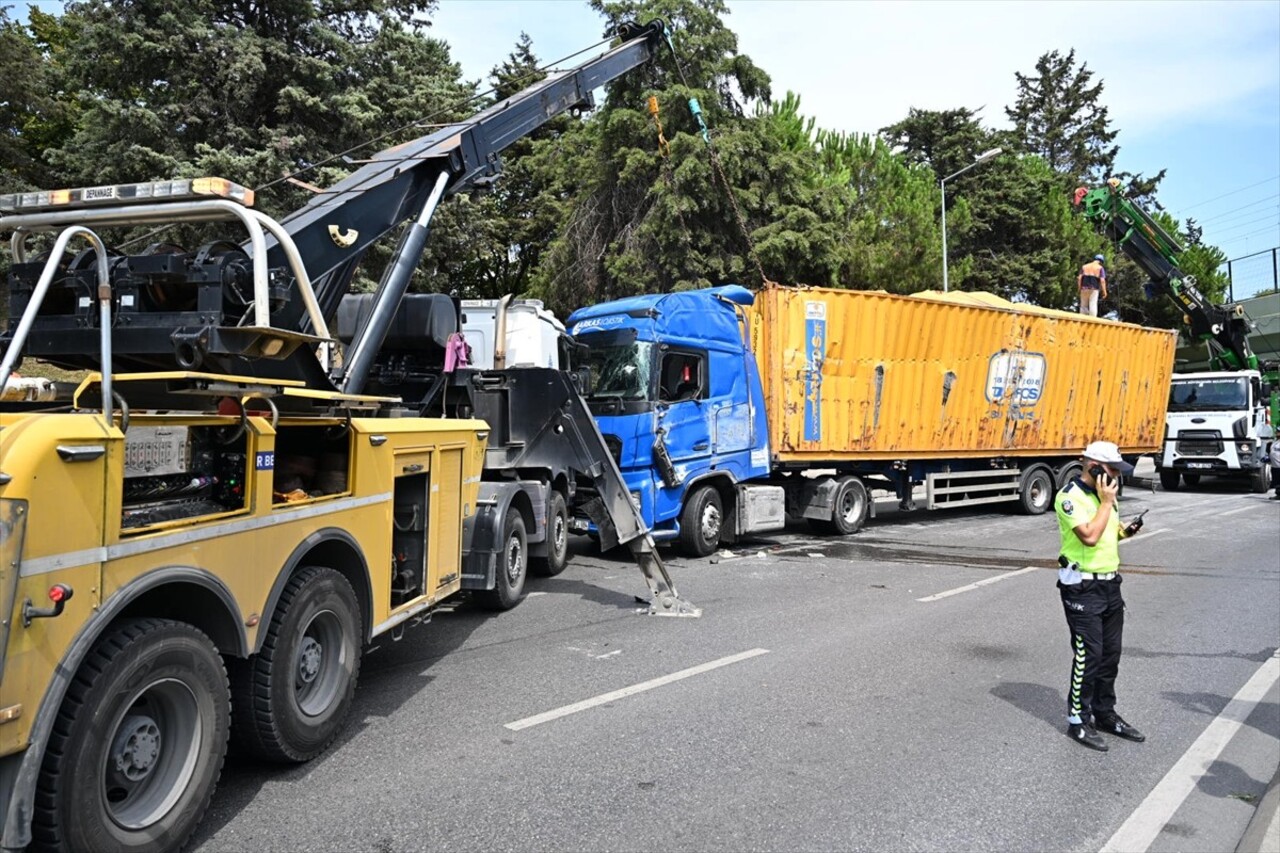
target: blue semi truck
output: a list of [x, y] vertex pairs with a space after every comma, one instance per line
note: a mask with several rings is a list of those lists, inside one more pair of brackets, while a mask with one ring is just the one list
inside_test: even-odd
[[806, 519], [818, 533], [855, 533], [874, 512], [873, 489], [894, 493], [904, 509], [915, 509], [915, 486], [924, 484], [926, 509], [1012, 501], [1030, 514], [1050, 507], [1054, 491], [1079, 471], [1079, 450], [1097, 437], [1116, 441], [1126, 453], [1152, 453], [1160, 446], [1175, 345], [1174, 333], [1010, 303], [988, 294], [919, 294], [908, 297], [879, 292], [773, 287], [756, 292], [730, 285], [691, 291], [635, 296], [580, 309], [565, 324], [584, 354], [586, 401], [642, 515], [658, 540], [677, 540], [686, 554], [704, 556], [746, 534], [783, 528], [789, 519]]

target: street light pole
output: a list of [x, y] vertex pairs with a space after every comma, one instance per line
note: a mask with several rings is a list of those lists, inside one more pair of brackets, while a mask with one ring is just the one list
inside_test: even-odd
[[1002, 148], [997, 147], [984, 152], [977, 156], [974, 161], [958, 171], [941, 179], [940, 183], [941, 193], [941, 213], [943, 268], [943, 292], [948, 292], [949, 288], [948, 271], [948, 258], [946, 224], [945, 182], [955, 178], [973, 168], [979, 164], [1002, 153]]

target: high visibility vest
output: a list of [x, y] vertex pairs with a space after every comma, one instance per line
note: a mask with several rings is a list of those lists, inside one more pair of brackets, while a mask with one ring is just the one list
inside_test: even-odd
[[1102, 504], [1096, 492], [1088, 488], [1080, 479], [1074, 479], [1056, 494], [1055, 509], [1059, 524], [1061, 545], [1059, 552], [1072, 562], [1078, 564], [1082, 573], [1107, 573], [1117, 571], [1119, 567], [1118, 543], [1121, 531], [1117, 510], [1113, 504], [1107, 526], [1094, 546], [1086, 546], [1075, 533], [1075, 528], [1092, 521]]

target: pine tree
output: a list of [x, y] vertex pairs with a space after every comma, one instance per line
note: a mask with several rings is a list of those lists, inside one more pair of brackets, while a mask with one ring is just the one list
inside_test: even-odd
[[1078, 185], [1097, 186], [1110, 177], [1117, 177], [1127, 186], [1129, 195], [1137, 199], [1150, 199], [1165, 173], [1164, 169], [1149, 179], [1139, 173], [1117, 172], [1115, 166], [1120, 147], [1113, 143], [1119, 132], [1111, 127], [1108, 108], [1101, 103], [1104, 84], [1084, 62], [1077, 63], [1074, 48], [1064, 56], [1055, 50], [1043, 54], [1037, 62], [1033, 76], [1015, 72], [1018, 92], [1014, 105], [1004, 111], [1014, 126], [1014, 138], [1019, 141], [1021, 150], [1038, 155], [1062, 178], [1063, 185], [1068, 191]]

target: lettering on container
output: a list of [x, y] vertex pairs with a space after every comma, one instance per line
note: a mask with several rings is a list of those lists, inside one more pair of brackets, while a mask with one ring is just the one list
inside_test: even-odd
[[821, 437], [821, 390], [822, 366], [825, 353], [826, 321], [826, 303], [819, 301], [806, 301], [805, 306], [806, 325], [805, 330], [805, 388], [803, 437], [805, 441], [818, 441]]
[[1001, 418], [1001, 408], [1007, 406], [1007, 417], [1013, 420], [1034, 420], [1037, 416], [1037, 406], [1043, 396], [1047, 371], [1046, 359], [1043, 354], [1014, 350], [1002, 350], [990, 358], [985, 390], [986, 399], [994, 405], [989, 417]]

